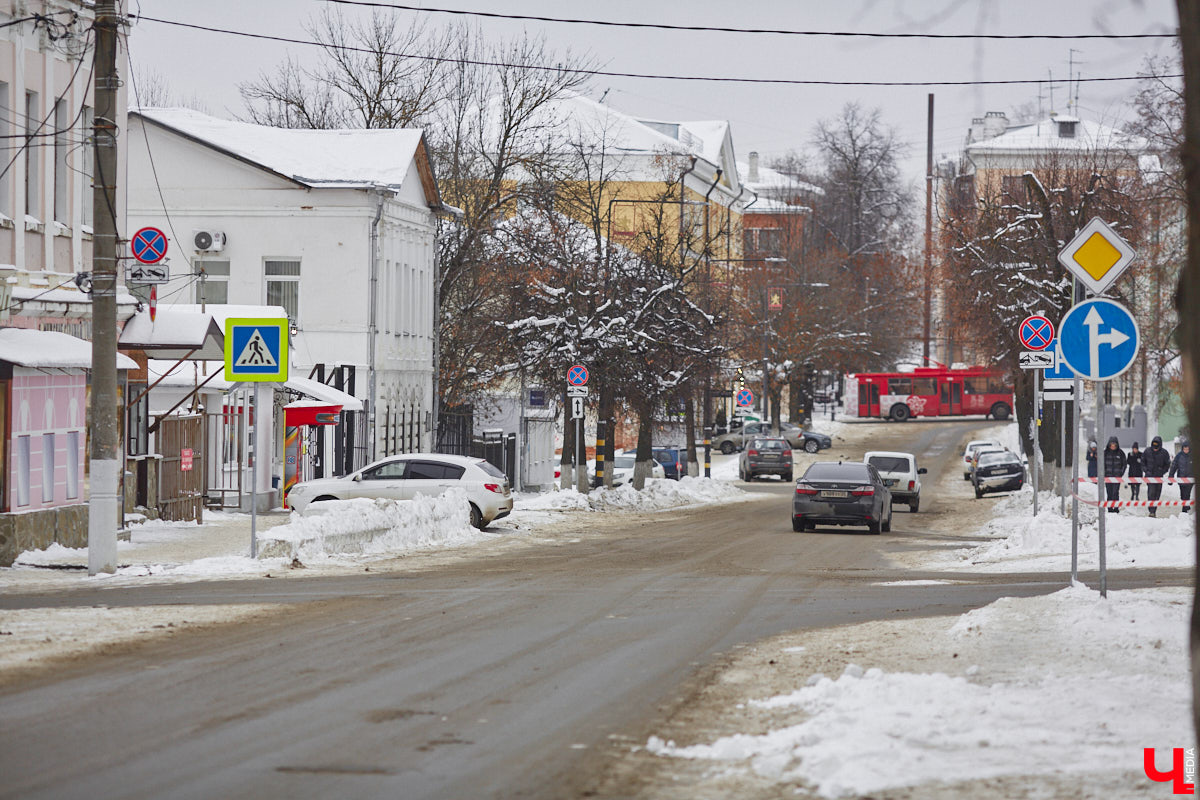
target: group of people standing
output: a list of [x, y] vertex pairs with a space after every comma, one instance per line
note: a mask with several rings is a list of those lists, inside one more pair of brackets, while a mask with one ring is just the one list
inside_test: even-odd
[[[1103, 454], [1105, 477], [1154, 478], [1193, 478], [1189, 440], [1181, 440], [1179, 452], [1172, 458], [1163, 446], [1161, 437], [1154, 437], [1149, 449], [1140, 452], [1138, 443], [1134, 442], [1128, 455], [1121, 449], [1117, 437], [1113, 436], [1109, 439]], [[1097, 477], [1098, 463], [1097, 446], [1095, 441], [1089, 443], [1087, 454], [1088, 477]], [[1152, 482], [1147, 484], [1147, 501], [1160, 500], [1163, 482]], [[1110, 501], [1119, 500], [1120, 483], [1105, 483], [1106, 498]], [[1188, 482], [1179, 484], [1181, 501], [1190, 501], [1193, 484]], [[1130, 484], [1132, 500], [1139, 500], [1141, 483], [1133, 480]], [[1156, 516], [1157, 507], [1153, 506], [1148, 508], [1150, 516]], [[1108, 508], [1108, 513], [1119, 513], [1119, 508]], [[1184, 505], [1181, 511], [1190, 512], [1190, 506]]]

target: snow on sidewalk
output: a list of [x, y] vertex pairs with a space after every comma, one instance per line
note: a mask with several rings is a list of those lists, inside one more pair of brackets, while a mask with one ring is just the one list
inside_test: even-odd
[[[963, 657], [962, 674], [891, 672], [869, 666], [870, 645], [848, 657], [840, 677], [811, 674], [790, 693], [751, 700], [750, 707], [788, 713], [803, 720], [759, 735], [737, 733], [684, 747], [651, 735], [645, 748], [656, 755], [721, 763], [783, 785], [804, 786], [827, 798], [857, 797], [896, 788], [1014, 776], [1096, 775], [1140, 771], [1143, 747], [1187, 747], [1192, 740], [1187, 635], [1192, 590], [1179, 588], [1111, 592], [1107, 600], [1080, 584], [1043, 597], [1007, 598], [942, 624], [932, 637], [921, 637], [921, 647], [951, 649]], [[1115, 785], [1111, 796], [1124, 796]]]

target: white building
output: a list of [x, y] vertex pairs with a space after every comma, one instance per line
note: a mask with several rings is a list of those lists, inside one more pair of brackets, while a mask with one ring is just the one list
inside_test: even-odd
[[159, 288], [159, 304], [223, 304], [283, 306], [292, 321], [291, 374], [326, 382], [362, 400], [364, 411], [343, 427], [346, 441], [343, 463], [328, 466], [338, 474], [383, 455], [432, 449], [434, 349], [435, 214], [442, 208], [421, 130], [292, 130], [221, 120], [188, 109], [142, 109], [129, 114], [129, 231], [152, 225], [167, 234], [169, 283]]

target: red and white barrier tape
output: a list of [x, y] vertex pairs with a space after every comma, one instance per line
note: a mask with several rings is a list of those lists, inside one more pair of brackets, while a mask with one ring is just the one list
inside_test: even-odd
[[1189, 507], [1195, 504], [1195, 500], [1182, 500], [1174, 501], [1170, 500], [1140, 501], [1124, 501], [1120, 500], [1114, 501], [1099, 501], [1083, 497], [1076, 493], [1072, 493], [1073, 497], [1085, 504], [1095, 507], [1113, 508], [1128, 507], [1158, 507], [1163, 506], [1168, 507], [1185, 506]]
[[[1105, 477], [1105, 483], [1124, 483], [1122, 482], [1153, 484], [1165, 483], [1194, 484], [1195, 478], [1173, 477], [1175, 478], [1161, 477]], [[1097, 483], [1098, 478], [1094, 477], [1079, 477], [1077, 482]]]

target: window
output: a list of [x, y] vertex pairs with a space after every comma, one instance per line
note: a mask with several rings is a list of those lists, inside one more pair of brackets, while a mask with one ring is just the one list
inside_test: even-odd
[[25, 213], [35, 217], [39, 216], [38, 204], [39, 200], [38, 188], [40, 181], [38, 158], [39, 149], [33, 136], [37, 129], [40, 121], [38, 96], [37, 92], [26, 92], [25, 115], [25, 124], [27, 138], [25, 142]]
[[298, 302], [300, 267], [300, 260], [267, 260], [265, 264], [267, 299], [267, 305], [283, 306], [292, 322], [298, 320]]
[[42, 503], [52, 503], [54, 499], [55, 465], [55, 433], [44, 433], [42, 437]]
[[1058, 121], [1058, 134], [1060, 138], [1075, 138], [1077, 122], [1061, 120], [1062, 121]]
[[65, 101], [60, 100], [55, 103], [54, 116], [54, 132], [53, 151], [54, 155], [53, 174], [54, 183], [53, 220], [66, 223], [70, 221], [69, 182], [70, 173], [67, 164], [68, 141], [70, 118]]
[[91, 107], [85, 106], [81, 115], [82, 132], [85, 143], [81, 150], [82, 156], [82, 172], [84, 191], [82, 206], [81, 221], [83, 225], [89, 226], [93, 225], [93, 198], [92, 194], [93, 184], [94, 158], [94, 113]]
[[749, 250], [752, 254], [764, 256], [781, 256], [783, 249], [783, 230], [779, 228], [752, 228], [747, 230]]
[[364, 480], [386, 480], [401, 479], [406, 477], [406, 472], [409, 462], [405, 461], [393, 461], [378, 466], [361, 474]]
[[1029, 202], [1029, 192], [1027, 182], [1023, 176], [1002, 176], [1001, 181], [1001, 185], [1003, 196], [1002, 201], [1007, 202], [1022, 204]]
[[[10, 92], [8, 83], [0, 82], [0, 136], [8, 136], [12, 134], [13, 130], [9, 120], [13, 115], [10, 108]], [[12, 217], [12, 209], [10, 191], [9, 170], [4, 170], [4, 174], [0, 176], [0, 212], [7, 216]]]
[[888, 378], [888, 394], [895, 395], [908, 395], [912, 394], [912, 380], [909, 378]]
[[26, 506], [30, 504], [30, 472], [31, 464], [30, 460], [31, 436], [26, 435], [17, 437], [16, 458], [17, 500], [17, 506]]
[[910, 462], [907, 458], [894, 456], [870, 456], [868, 463], [881, 472], [911, 472]]
[[80, 495], [79, 471], [80, 459], [80, 431], [68, 431], [67, 436], [66, 469], [66, 499], [77, 499]]
[[228, 303], [228, 288], [230, 272], [230, 262], [226, 260], [202, 260], [194, 262], [196, 273], [206, 276], [196, 282], [196, 303], [224, 304]]
[[413, 479], [446, 480], [457, 480], [461, 478], [465, 470], [462, 466], [427, 462], [414, 462], [408, 474], [408, 478]]
[[937, 394], [937, 383], [935, 378], [914, 378], [912, 382], [913, 385], [912, 394], [920, 396], [932, 396]]

